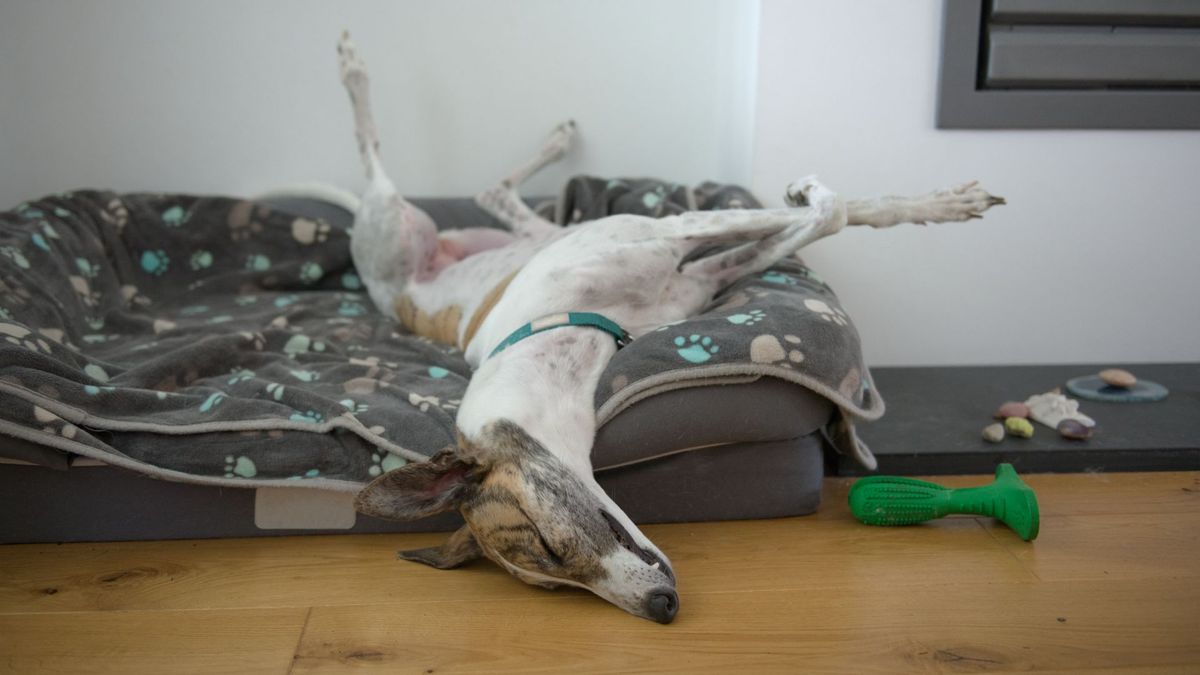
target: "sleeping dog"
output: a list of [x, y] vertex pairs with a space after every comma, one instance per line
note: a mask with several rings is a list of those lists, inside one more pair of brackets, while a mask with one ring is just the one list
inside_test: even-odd
[[[632, 614], [668, 624], [680, 607], [671, 563], [595, 482], [590, 457], [596, 429], [593, 398], [602, 371], [620, 346], [654, 328], [698, 314], [718, 292], [744, 276], [761, 272], [806, 245], [852, 224], [884, 228], [903, 223], [963, 221], [1003, 202], [972, 183], [918, 197], [846, 201], [811, 176], [788, 185], [785, 198], [791, 208], [694, 212], [659, 219], [619, 214], [579, 226], [561, 227], [538, 216], [519, 198], [516, 189], [527, 177], [565, 154], [576, 128], [570, 121], [556, 128], [538, 154], [475, 200], [511, 229], [439, 230], [429, 216], [405, 200], [385, 173], [370, 108], [367, 72], [347, 34], [338, 45], [342, 79], [353, 108], [356, 136], [369, 183], [358, 203], [351, 239], [352, 257], [374, 303], [413, 332], [462, 349], [474, 372], [457, 415], [457, 443], [421, 463], [412, 463], [381, 476], [360, 491], [355, 507], [369, 515], [408, 521], [456, 508], [467, 523], [439, 547], [401, 552], [400, 557], [447, 569], [484, 555], [527, 583], [548, 587], [564, 585], [586, 588]], [[693, 252], [717, 251], [696, 259]]]

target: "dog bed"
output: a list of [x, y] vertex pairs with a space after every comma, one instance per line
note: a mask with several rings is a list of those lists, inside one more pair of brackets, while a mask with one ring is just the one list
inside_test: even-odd
[[[244, 535], [246, 491], [231, 500], [219, 487], [282, 489], [301, 487], [350, 494], [377, 474], [430, 455], [453, 439], [453, 417], [470, 373], [459, 352], [401, 332], [370, 305], [348, 258], [348, 214], [321, 202], [263, 203], [185, 195], [125, 195], [87, 191], [47, 197], [0, 215], [0, 453], [0, 488], [5, 495], [0, 540], [16, 541]], [[789, 262], [727, 290], [704, 315], [645, 335], [615, 357], [596, 392], [600, 430], [593, 459], [602, 483], [635, 519], [653, 521], [790, 515], [815, 510], [825, 431], [867, 465], [873, 458], [854, 438], [851, 420], [881, 415], [882, 404], [861, 361], [857, 332], [829, 289], [800, 262]], [[741, 190], [709, 184], [695, 191], [652, 181], [607, 181], [579, 177], [570, 182], [552, 208], [560, 220], [580, 220], [619, 211], [662, 215], [686, 208], [754, 206], [753, 198]], [[437, 221], [465, 227], [494, 223], [468, 200], [419, 200]], [[117, 525], [97, 507], [123, 513], [136, 504], [170, 522]], [[445, 523], [387, 524], [359, 518], [358, 530], [424, 529]], [[187, 509], [202, 509], [208, 521], [185, 527]], [[153, 482], [143, 476], [193, 484]]]

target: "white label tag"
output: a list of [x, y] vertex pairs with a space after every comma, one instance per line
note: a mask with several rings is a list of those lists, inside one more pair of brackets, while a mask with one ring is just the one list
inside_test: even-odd
[[255, 525], [260, 529], [349, 529], [355, 526], [357, 514], [353, 507], [354, 493], [306, 488], [273, 488], [256, 488], [255, 505]]

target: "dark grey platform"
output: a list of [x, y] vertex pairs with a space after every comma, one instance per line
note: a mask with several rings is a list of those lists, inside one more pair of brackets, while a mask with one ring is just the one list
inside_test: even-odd
[[[998, 462], [1011, 462], [1019, 472], [1148, 471], [1200, 469], [1200, 363], [1175, 364], [1105, 364], [1074, 366], [1021, 366], [872, 368], [875, 381], [887, 404], [887, 412], [880, 421], [859, 426], [859, 432], [879, 459], [879, 473], [906, 474], [946, 474], [991, 473]], [[1006, 438], [1001, 444], [986, 443], [979, 434], [999, 405], [1007, 401], [1024, 401], [1027, 397], [1059, 387], [1065, 392], [1066, 380], [1112, 367], [1123, 367], [1139, 377], [1165, 385], [1171, 393], [1164, 401], [1144, 403], [1109, 403], [1081, 401], [1081, 411], [1098, 421], [1095, 436], [1083, 442], [1063, 439], [1055, 431], [1036, 423], [1034, 438]], [[840, 475], [862, 475], [863, 471], [847, 458], [840, 457], [838, 471]]]
[[[116, 467], [92, 466], [55, 470], [39, 466], [0, 465], [0, 543], [19, 543], [280, 536], [302, 534], [450, 531], [463, 523], [455, 512], [408, 523], [397, 523], [359, 515], [349, 528], [261, 529], [256, 523], [256, 491], [162, 481]], [[597, 481], [636, 523], [652, 523], [780, 517], [812, 513], [819, 505], [824, 472], [823, 443], [819, 432], [798, 439], [741, 443], [677, 453], [646, 462], [598, 471]]]

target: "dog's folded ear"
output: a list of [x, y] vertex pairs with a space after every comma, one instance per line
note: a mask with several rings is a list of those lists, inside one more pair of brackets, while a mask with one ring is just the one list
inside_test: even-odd
[[388, 519], [407, 521], [430, 516], [456, 507], [473, 493], [482, 477], [483, 470], [476, 463], [463, 459], [452, 446], [439, 452], [425, 462], [413, 462], [384, 474], [363, 488], [355, 499], [355, 509], [367, 515]]
[[465, 525], [449, 537], [445, 543], [438, 547], [425, 548], [406, 551], [397, 551], [398, 558], [422, 563], [440, 569], [452, 569], [482, 557], [482, 551], [469, 528]]

